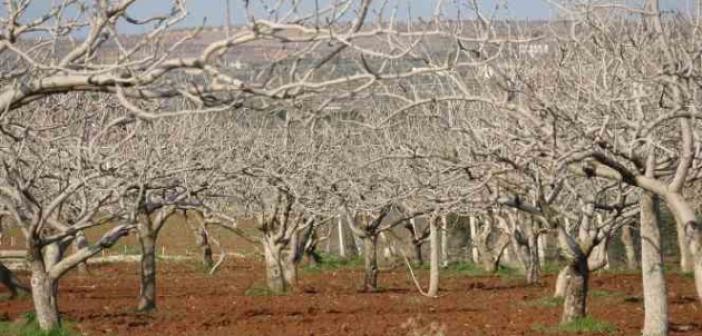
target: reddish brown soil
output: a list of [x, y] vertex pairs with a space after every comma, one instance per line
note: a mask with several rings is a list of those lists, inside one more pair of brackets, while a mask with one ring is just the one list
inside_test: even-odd
[[[206, 275], [194, 263], [160, 263], [158, 277], [159, 311], [149, 315], [134, 312], [138, 283], [136, 263], [94, 267], [90, 276], [71, 274], [61, 281], [60, 308], [65, 318], [74, 322], [76, 328], [86, 335], [413, 335], [430, 335], [430, 330], [443, 330], [444, 335], [541, 335], [534, 325], [554, 325], [559, 319], [560, 307], [543, 307], [533, 302], [551, 294], [554, 279], [549, 275], [542, 286], [525, 286], [520, 279], [507, 279], [496, 277], [472, 277], [456, 274], [443, 276], [441, 298], [435, 299], [422, 297], [414, 289], [404, 269], [381, 273], [380, 282], [385, 290], [378, 293], [357, 293], [356, 285], [361, 277], [360, 270], [345, 269], [323, 273], [301, 273], [301, 284], [295, 293], [281, 296], [246, 296], [247, 289], [262, 287], [263, 272], [260, 262], [250, 259], [230, 258], [220, 272], [213, 276]], [[590, 313], [598, 319], [612, 322], [618, 329], [617, 335], [638, 335], [641, 327], [643, 314], [639, 276], [602, 274], [591, 277], [591, 287], [594, 291], [590, 301]], [[673, 335], [702, 335], [702, 312], [696, 300], [691, 279], [672, 274], [669, 278], [670, 307]], [[14, 319], [31, 309], [30, 298], [0, 302], [0, 317]]]

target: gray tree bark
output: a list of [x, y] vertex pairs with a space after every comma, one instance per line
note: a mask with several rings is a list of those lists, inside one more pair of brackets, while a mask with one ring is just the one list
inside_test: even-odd
[[200, 227], [199, 232], [198, 238], [196, 242], [201, 250], [202, 256], [202, 262], [205, 267], [210, 268], [214, 265], [213, 254], [212, 248], [209, 242], [209, 237], [208, 232], [205, 227]]
[[156, 237], [155, 233], [148, 229], [140, 228], [138, 231], [138, 236], [141, 249], [140, 270], [140, 287], [138, 303], [138, 311], [150, 311], [156, 309]]
[[264, 252], [266, 268], [266, 276], [268, 289], [276, 293], [284, 293], [288, 288], [284, 275], [283, 267], [282, 263], [281, 252], [275, 244], [268, 239], [264, 238], [263, 243]]
[[57, 294], [57, 284], [55, 280], [50, 277], [44, 262], [42, 253], [39, 247], [34, 246], [30, 246], [31, 289], [33, 302], [35, 310], [37, 321], [42, 330], [47, 331], [60, 327], [61, 323], [58, 311]]
[[429, 219], [430, 230], [430, 234], [429, 238], [430, 242], [430, 279], [428, 293], [427, 291], [428, 296], [435, 297], [438, 295], [439, 283], [439, 237], [438, 230], [435, 217]]
[[338, 236], [339, 252], [339, 256], [342, 258], [346, 258], [346, 244], [344, 234], [344, 226], [343, 221], [341, 216], [338, 216], [337, 224]]
[[546, 249], [548, 242], [546, 233], [545, 233], [538, 235], [537, 245], [538, 243], [538, 249], [539, 263], [541, 267], [545, 267], [546, 257]]
[[638, 264], [635, 251], [632, 230], [630, 225], [623, 225], [621, 232], [621, 241], [623, 244], [625, 250], [627, 269], [634, 270], [638, 268]]
[[663, 336], [668, 334], [668, 317], [667, 290], [664, 275], [664, 268], [661, 250], [661, 243], [659, 227], [657, 197], [649, 192], [644, 192], [640, 201], [641, 231], [641, 263], [643, 287], [644, 310], [645, 314], [644, 319], [644, 326], [642, 332], [642, 336]]
[[688, 244], [687, 237], [686, 239], [684, 224], [682, 224], [680, 220], [676, 220], [676, 229], [680, 258], [680, 267], [681, 271], [685, 273], [689, 273], [694, 271], [694, 265], [692, 253]]
[[299, 246], [298, 240], [299, 236], [298, 232], [296, 231], [292, 233], [287, 249], [281, 249], [281, 253], [280, 253], [283, 276], [285, 281], [285, 285], [290, 288], [296, 285], [298, 279], [297, 268], [296, 253], [300, 253], [300, 257], [297, 261], [302, 260], [302, 256], [304, 253], [304, 246]]
[[567, 284], [565, 290], [564, 302], [561, 323], [568, 323], [580, 318], [582, 318], [586, 315], [586, 311], [589, 271], [587, 258], [577, 258], [567, 266], [565, 275]]
[[29, 293], [31, 292], [29, 288], [24, 285], [20, 282], [12, 271], [8, 269], [5, 265], [0, 262], [0, 283], [7, 287], [10, 292], [10, 299], [15, 298], [17, 295], [19, 290]]
[[[76, 251], [84, 248], [90, 245], [89, 244], [89, 243], [85, 236], [85, 234], [81, 231], [76, 234], [74, 245], [74, 248]], [[77, 268], [79, 273], [82, 274], [87, 274], [88, 272], [87, 262], [82, 262], [78, 264]]]
[[445, 215], [441, 216], [442, 223], [441, 234], [441, 267], [448, 267], [449, 262], [448, 247], [448, 223], [447, 219]]
[[561, 298], [565, 297], [565, 295], [568, 284], [567, 279], [568, 281], [567, 275], [569, 270], [567, 265], [566, 267], [562, 268], [557, 277], [556, 283], [555, 285], [554, 298]]
[[[565, 285], [563, 309], [561, 323], [569, 323], [585, 316], [586, 312], [588, 285], [590, 268], [588, 261], [589, 254], [592, 250], [593, 246], [583, 246], [574, 240], [566, 231], [565, 226], [558, 226], [558, 237], [561, 250], [568, 262], [568, 264], [563, 271]], [[582, 220], [580, 235], [586, 234], [589, 224], [590, 217], [584, 216]]]
[[540, 266], [538, 246], [538, 237], [532, 232], [527, 236], [528, 242], [527, 257], [528, 259], [526, 265], [526, 279], [528, 284], [535, 284], [539, 282], [541, 273]]
[[469, 216], [469, 226], [471, 238], [471, 247], [470, 249], [471, 253], [471, 257], [474, 264], [478, 264], [480, 262], [479, 251], [477, 245], [477, 238], [478, 234], [477, 227], [477, 219], [473, 216]]
[[[694, 273], [694, 279], [699, 300], [702, 301], [702, 252], [700, 226], [693, 210], [681, 194], [676, 192], [664, 195], [666, 203], [673, 214], [679, 226], [682, 226], [685, 235], [687, 252], [690, 252], [690, 259], [686, 260], [691, 263]], [[693, 256], [695, 259], [691, 259]], [[682, 259], [682, 250], [681, 257]]]
[[364, 248], [364, 265], [365, 273], [363, 286], [363, 290], [369, 292], [373, 292], [378, 290], [377, 281], [379, 269], [378, 270], [377, 253], [377, 236], [371, 235], [363, 238]]

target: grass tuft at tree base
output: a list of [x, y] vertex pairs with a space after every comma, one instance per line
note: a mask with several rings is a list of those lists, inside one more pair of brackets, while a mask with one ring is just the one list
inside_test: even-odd
[[270, 289], [264, 284], [257, 283], [250, 286], [244, 293], [245, 296], [257, 297], [274, 296], [282, 296], [287, 294], [284, 292], [277, 292]]
[[478, 276], [485, 275], [486, 273], [482, 268], [475, 264], [471, 262], [451, 262], [443, 271], [444, 273], [457, 275]]
[[533, 330], [544, 333], [578, 333], [611, 334], [617, 331], [616, 327], [612, 324], [608, 322], [598, 320], [590, 316], [587, 316], [568, 323], [561, 324], [554, 326], [546, 326], [538, 324], [531, 327]]
[[306, 265], [303, 269], [303, 272], [310, 273], [318, 273], [346, 268], [352, 268], [361, 267], [363, 264], [363, 260], [361, 257], [357, 256], [349, 258], [342, 258], [338, 256], [332, 254], [320, 253], [320, 259], [321, 259], [319, 263], [311, 264]]
[[70, 323], [64, 321], [62, 327], [45, 332], [41, 330], [38, 323], [34, 312], [28, 312], [24, 314], [23, 318], [17, 321], [0, 321], [0, 335], [13, 336], [76, 336], [80, 334], [72, 329]]
[[563, 297], [544, 296], [544, 297], [532, 300], [525, 302], [526, 305], [530, 307], [542, 307], [553, 308], [562, 306], [564, 301]]

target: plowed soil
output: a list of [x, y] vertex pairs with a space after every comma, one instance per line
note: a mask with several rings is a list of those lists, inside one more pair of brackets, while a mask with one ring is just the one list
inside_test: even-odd
[[[357, 285], [362, 277], [361, 269], [340, 269], [321, 272], [300, 272], [300, 284], [294, 292], [285, 295], [271, 296], [262, 291], [264, 274], [261, 262], [251, 258], [229, 258], [217, 274], [209, 276], [194, 262], [161, 262], [158, 271], [158, 312], [143, 315], [134, 310], [138, 288], [137, 265], [132, 263], [92, 266], [91, 275], [68, 274], [61, 282], [59, 305], [65, 319], [72, 321], [74, 328], [86, 335], [410, 335], [486, 335], [541, 335], [545, 332], [537, 326], [556, 325], [562, 307], [542, 303], [552, 292], [554, 277], [548, 275], [540, 286], [526, 286], [519, 277], [473, 277], [457, 273], [442, 275], [440, 298], [432, 299], [418, 294], [404, 269], [382, 272], [380, 276], [382, 291], [375, 293], [358, 293]], [[615, 335], [636, 335], [640, 333], [643, 316], [643, 303], [641, 299], [641, 280], [639, 275], [595, 274], [591, 279], [590, 314], [598, 319], [610, 322], [617, 328]], [[692, 278], [672, 274], [668, 277], [672, 335], [702, 335], [702, 309], [696, 301]], [[0, 318], [15, 319], [31, 309], [31, 298], [26, 297], [11, 301], [0, 301]], [[23, 280], [27, 282], [27, 274], [20, 274]], [[423, 281], [427, 274], [420, 273]]]

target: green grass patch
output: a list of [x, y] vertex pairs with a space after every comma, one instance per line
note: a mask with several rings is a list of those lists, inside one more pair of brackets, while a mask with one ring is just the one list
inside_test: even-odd
[[504, 281], [508, 282], [518, 280], [522, 277], [518, 269], [503, 266], [499, 266], [495, 273], [491, 273], [487, 272], [480, 266], [470, 262], [455, 262], [450, 264], [439, 272], [445, 274], [455, 276], [459, 275], [462, 276], [498, 276]]
[[679, 273], [683, 278], [691, 280], [694, 280], [694, 273], [692, 272], [687, 272], [679, 271]]
[[504, 280], [514, 280], [521, 277], [520, 271], [517, 269], [504, 266], [499, 266], [497, 272], [496, 270], [496, 275], [497, 275]]
[[607, 334], [611, 334], [617, 331], [616, 327], [612, 324], [608, 322], [598, 320], [590, 316], [587, 316], [576, 320], [569, 323], [561, 324], [554, 326], [546, 326], [538, 324], [531, 327], [532, 329], [538, 332], [545, 333], [588, 333]]
[[564, 265], [560, 263], [556, 262], [546, 262], [543, 266], [541, 272], [545, 275], [551, 274], [555, 275], [557, 274], [563, 269]]
[[560, 297], [547, 296], [533, 300], [528, 301], [524, 304], [531, 307], [542, 307], [553, 308], [562, 306], [564, 299]]
[[444, 273], [454, 275], [458, 275], [477, 276], [486, 275], [486, 272], [482, 268], [475, 264], [470, 262], [452, 262], [441, 272]]
[[63, 321], [61, 327], [47, 332], [41, 330], [37, 321], [36, 320], [36, 316], [34, 312], [28, 312], [24, 314], [23, 318], [17, 321], [0, 321], [0, 335], [15, 336], [77, 336], [80, 334], [74, 330], [70, 322]]
[[595, 298], [617, 297], [624, 296], [624, 294], [620, 292], [615, 291], [611, 291], [598, 289], [593, 289], [595, 290], [589, 290], [589, 296]]
[[599, 272], [604, 274], [621, 275], [633, 275], [640, 274], [640, 270], [638, 269], [629, 269], [625, 267], [612, 267], [608, 269], [603, 269], [596, 272]]
[[345, 268], [355, 268], [363, 266], [363, 260], [361, 257], [341, 258], [335, 255], [327, 254], [320, 254], [321, 262], [314, 264], [308, 264], [302, 268], [303, 272], [308, 273], [321, 273], [326, 271], [330, 271], [337, 270]]

